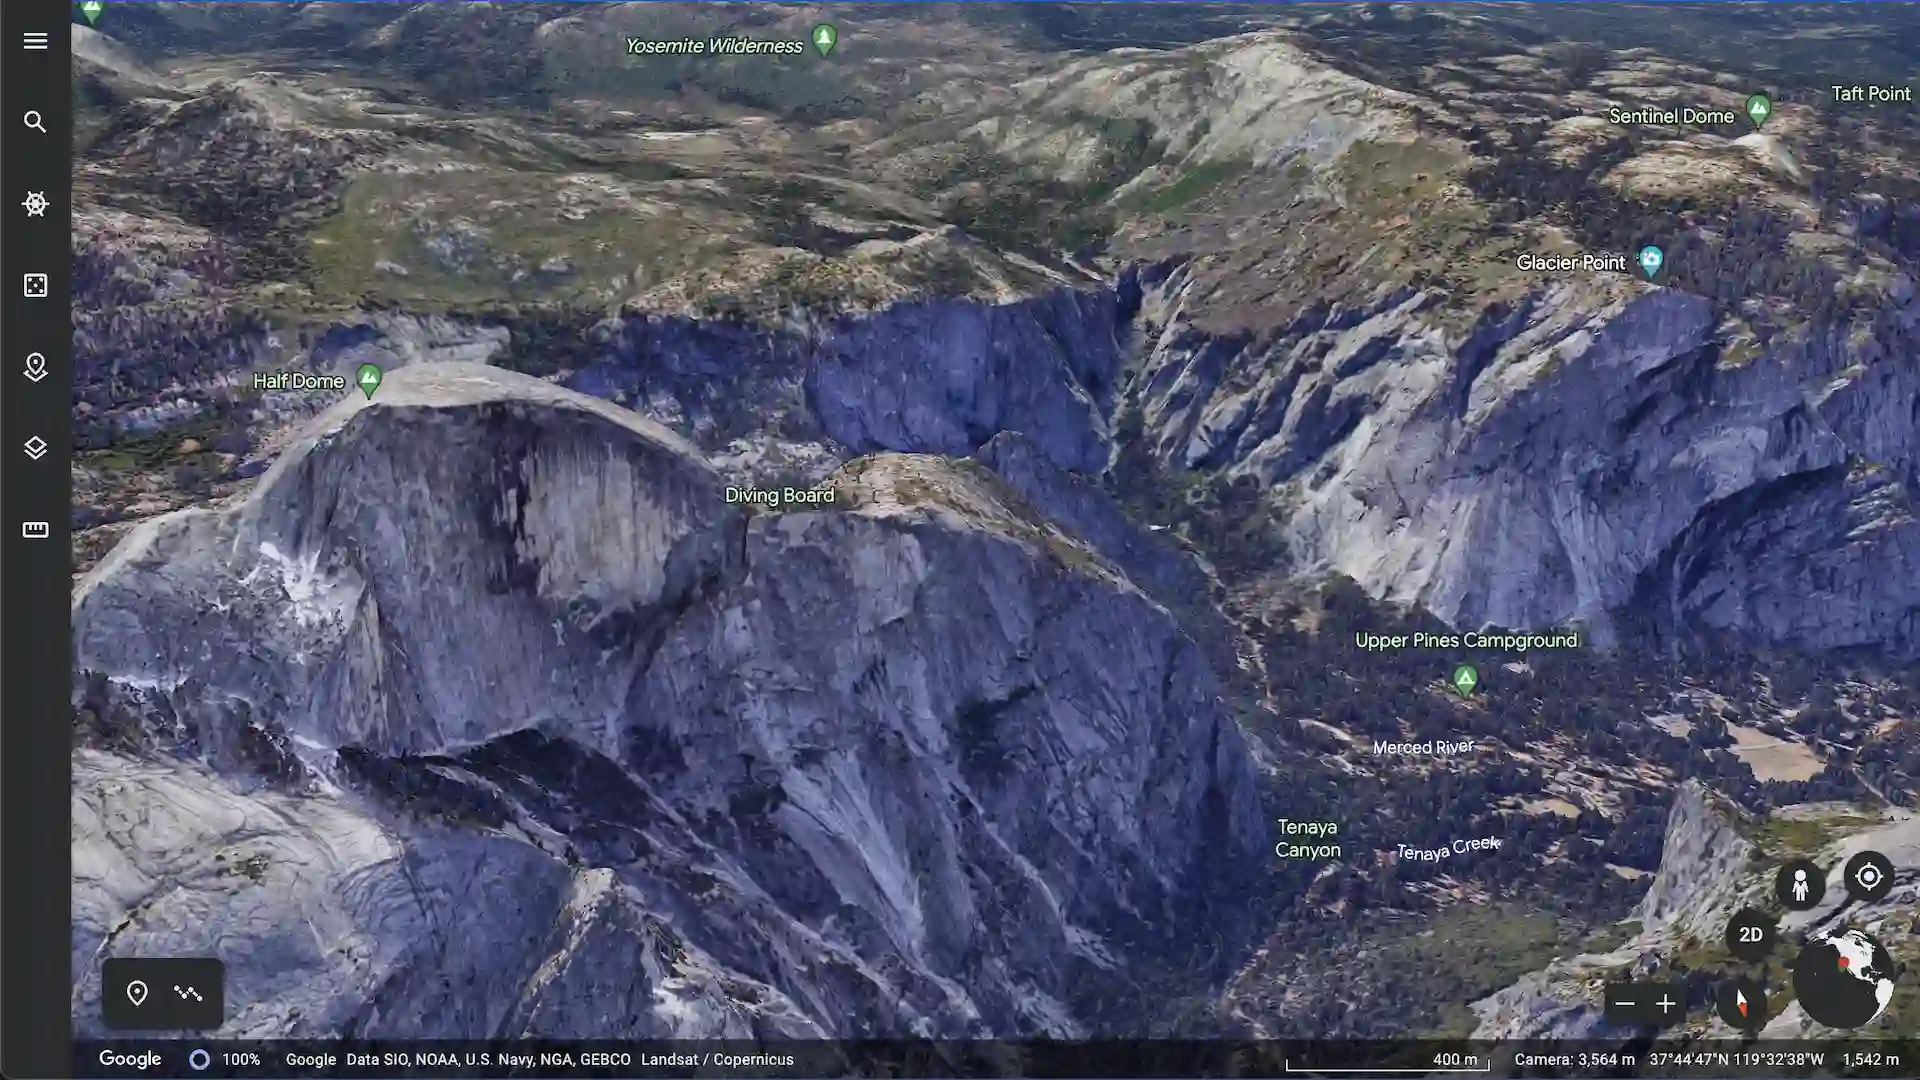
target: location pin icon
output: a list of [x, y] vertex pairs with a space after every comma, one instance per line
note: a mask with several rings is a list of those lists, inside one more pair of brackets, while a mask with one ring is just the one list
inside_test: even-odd
[[126, 989], [126, 996], [136, 1008], [142, 1006], [148, 995], [148, 988], [144, 982], [139, 980], [134, 980], [129, 983]]
[[838, 33], [837, 29], [833, 24], [823, 23], [815, 26], [811, 33], [811, 40], [817, 52], [824, 58], [828, 56], [837, 45]]
[[1638, 258], [1639, 264], [1646, 277], [1651, 280], [1658, 274], [1664, 262], [1664, 254], [1660, 248], [1649, 244], [1640, 250]]

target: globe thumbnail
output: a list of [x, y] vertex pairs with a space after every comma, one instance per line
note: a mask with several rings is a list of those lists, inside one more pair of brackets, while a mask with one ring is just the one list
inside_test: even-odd
[[1839, 1029], [1856, 1028], [1872, 1022], [1883, 1013], [1892, 995], [1897, 971], [1891, 956], [1875, 937], [1858, 930], [1844, 929], [1812, 938], [1800, 953], [1792, 971], [1795, 996], [1808, 1016], [1823, 1026]]

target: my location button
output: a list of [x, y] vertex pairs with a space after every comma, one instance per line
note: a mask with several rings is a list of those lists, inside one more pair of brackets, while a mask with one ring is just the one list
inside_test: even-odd
[[224, 963], [216, 958], [111, 958], [101, 964], [102, 1018], [106, 1027], [116, 1030], [213, 1030], [224, 1023]]
[[1894, 870], [1891, 862], [1887, 856], [1878, 851], [1860, 851], [1849, 859], [1843, 869], [1844, 884], [1853, 900], [1865, 903], [1876, 902], [1885, 898], [1891, 890], [1894, 882]]

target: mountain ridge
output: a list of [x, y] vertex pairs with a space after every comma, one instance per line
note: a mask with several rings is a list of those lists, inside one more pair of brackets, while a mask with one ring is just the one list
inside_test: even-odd
[[[1017, 1037], [1470, 1035], [1469, 1008], [1561, 956], [1610, 953], [1689, 847], [1719, 796], [1755, 835], [1869, 830], [1875, 810], [1799, 823], [1810, 805], [1907, 803], [1920, 794], [1914, 340], [1914, 124], [1821, 101], [1822, 78], [1912, 71], [1902, 11], [1509, 7], [533, 5], [299, 5], [215, 20], [199, 5], [146, 5], [75, 36], [84, 137], [75, 188], [76, 641], [76, 1019], [94, 1022], [96, 956], [203, 946], [193, 927], [245, 915], [245, 1030]], [[843, 44], [793, 61], [634, 63], [626, 35], [802, 34], [828, 11]], [[1480, 628], [1577, 630], [1573, 649], [1363, 646]], [[1611, 110], [1686, 105], [1732, 111], [1737, 123], [1685, 130], [1610, 119]], [[1279, 819], [1333, 830], [1327, 859], [1283, 858]], [[176, 822], [152, 841], [126, 828], [143, 790]], [[263, 927], [309, 917], [335, 951], [274, 939]], [[348, 392], [279, 390], [287, 373], [346, 376]], [[1526, 991], [1546, 1010], [1585, 1008], [1550, 978]], [[1759, 133], [1738, 112], [1756, 85], [1778, 106]], [[490, 954], [461, 967], [435, 951], [465, 935]], [[1667, 251], [1651, 281], [1628, 261], [1647, 242]], [[361, 363], [386, 370], [372, 401], [350, 387]], [[1403, 854], [1500, 839], [1430, 865]], [[685, 991], [698, 1008], [667, 1016], [649, 998]], [[315, 976], [312, 996], [290, 991], [273, 967]], [[1699, 31], [1647, 40], [1652, 14]]]
[[[737, 1032], [770, 1001], [767, 1030], [848, 1033], [905, 1026], [932, 1036], [1097, 1031], [1088, 993], [1131, 995], [1130, 963], [1181, 942], [1180, 913], [1211, 909], [1210, 935], [1233, 923], [1230, 852], [1258, 849], [1253, 770], [1204, 660], [1171, 617], [1103, 560], [1000, 496], [990, 474], [922, 455], [862, 459], [835, 474], [836, 508], [741, 514], [691, 446], [621, 409], [498, 369], [449, 363], [393, 371], [376, 401], [351, 402], [320, 418], [241, 507], [157, 518], [92, 573], [74, 600], [86, 769], [119, 788], [158, 769], [220, 806], [211, 820], [285, 816], [288, 799], [339, 817], [362, 856], [289, 886], [283, 920], [322, 913], [356, 961], [283, 956], [272, 927], [177, 923], [167, 912], [227, 903], [249, 884], [207, 871], [256, 857], [270, 885], [304, 841], [275, 825], [253, 840], [214, 828], [180, 867], [115, 827], [82, 785], [75, 974], [80, 1012], [98, 990], [96, 950], [219, 949], [246, 1024], [294, 1023], [280, 960], [329, 971], [336, 1000], [296, 1029], [385, 1036], [497, 1034], [534, 958], [516, 928], [466, 962], [487, 993], [455, 1003], [428, 988], [443, 962], [417, 944], [452, 936], [453, 912], [428, 905], [416, 920], [356, 913], [361, 878], [444, 875], [449, 900], [506, 858], [517, 876], [485, 887], [532, 920], [583, 918], [615, 939], [645, 967], [709, 985], [771, 988], [684, 1019], [654, 1013], [666, 1033]], [[525, 1032], [595, 1033], [604, 961], [567, 946], [538, 964], [561, 966], [563, 998], [520, 1014]], [[663, 969], [650, 910], [714, 954]], [[853, 965], [826, 983], [810, 964]]]

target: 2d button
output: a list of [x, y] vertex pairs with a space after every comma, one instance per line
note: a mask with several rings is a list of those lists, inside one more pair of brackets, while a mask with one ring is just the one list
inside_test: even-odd
[[1729, 954], [1742, 961], [1757, 962], [1764, 960], [1772, 951], [1778, 939], [1776, 923], [1770, 916], [1747, 907], [1739, 911], [1729, 921], [1724, 940]]
[[1887, 856], [1879, 852], [1870, 850], [1857, 853], [1848, 860], [1843, 869], [1844, 884], [1853, 900], [1865, 903], [1876, 902], [1886, 897], [1892, 889], [1895, 871]]
[[1780, 903], [1790, 910], [1803, 911], [1816, 907], [1823, 897], [1826, 884], [1825, 872], [1816, 864], [1807, 859], [1794, 859], [1782, 865], [1776, 875], [1774, 893]]

